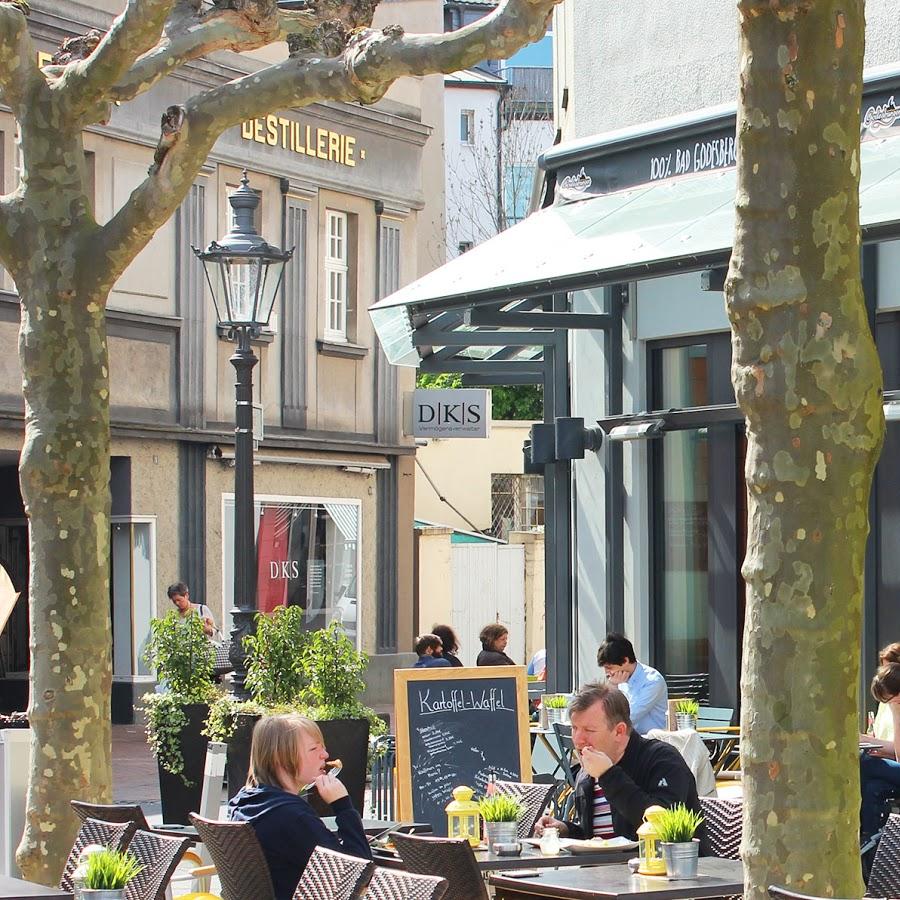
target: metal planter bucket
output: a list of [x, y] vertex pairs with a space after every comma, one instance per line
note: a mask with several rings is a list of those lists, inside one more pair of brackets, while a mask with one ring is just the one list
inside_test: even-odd
[[676, 729], [680, 731], [687, 730], [696, 730], [697, 724], [697, 718], [695, 715], [684, 713], [675, 713], [676, 725]]
[[568, 723], [568, 712], [567, 708], [553, 708], [547, 707], [546, 710], [548, 728], [552, 728], [553, 723], [559, 723], [564, 724]]
[[125, 893], [125, 889], [96, 889], [80, 888], [76, 895], [83, 900], [123, 900]]
[[667, 878], [673, 880], [692, 879], [698, 876], [699, 840], [695, 839], [690, 842], [669, 843], [665, 842], [661, 843]]
[[513, 844], [518, 841], [517, 830], [517, 822], [494, 822], [484, 821], [485, 842], [490, 850], [496, 844]]

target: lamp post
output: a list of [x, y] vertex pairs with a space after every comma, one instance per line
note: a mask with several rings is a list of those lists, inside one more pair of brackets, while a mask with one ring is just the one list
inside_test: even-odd
[[258, 360], [250, 343], [269, 322], [287, 262], [292, 257], [293, 249], [285, 251], [270, 245], [257, 233], [253, 220], [260, 201], [257, 193], [250, 188], [246, 170], [243, 170], [240, 187], [228, 197], [233, 212], [231, 228], [226, 235], [203, 250], [191, 247], [202, 262], [214, 301], [219, 324], [228, 329], [229, 337], [236, 341], [236, 349], [230, 360], [236, 371], [235, 393], [236, 409], [235, 417], [234, 602], [230, 657], [234, 666], [233, 693], [237, 700], [247, 699], [244, 637], [254, 632], [256, 607], [256, 562], [254, 522], [252, 372]]

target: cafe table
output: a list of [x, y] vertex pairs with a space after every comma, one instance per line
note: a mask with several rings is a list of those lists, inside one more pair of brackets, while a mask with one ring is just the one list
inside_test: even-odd
[[56, 887], [50, 887], [11, 877], [0, 875], [0, 899], [5, 900], [63, 900], [63, 898], [71, 899], [73, 895]]
[[[474, 852], [476, 863], [482, 872], [501, 871], [520, 869], [548, 869], [562, 867], [622, 865], [637, 852], [633, 846], [626, 849], [614, 848], [574, 854], [566, 851], [554, 855], [544, 856], [538, 848], [525, 844], [520, 855], [512, 856], [502, 856], [477, 847]], [[406, 868], [397, 854], [387, 854], [373, 848], [373, 857], [376, 864], [391, 868], [401, 869]]]
[[[489, 876], [489, 882], [494, 888], [496, 900], [597, 900], [602, 897], [612, 900], [679, 900], [686, 898], [701, 898], [724, 897], [743, 893], [743, 869], [741, 861], [709, 857], [700, 859], [697, 878], [673, 881], [659, 876], [634, 875], [626, 865], [611, 865], [580, 869], [559, 869], [542, 872], [533, 877], [517, 878], [502, 872]], [[520, 868], [529, 868], [523, 864]]]

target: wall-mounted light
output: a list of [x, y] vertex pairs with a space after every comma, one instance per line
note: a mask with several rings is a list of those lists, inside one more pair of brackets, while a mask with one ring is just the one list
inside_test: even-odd
[[607, 435], [610, 441], [617, 442], [648, 439], [661, 436], [666, 422], [662, 419], [656, 419], [647, 421], [635, 422], [614, 426]]
[[886, 422], [900, 421], [900, 401], [889, 401], [884, 403], [883, 409]]

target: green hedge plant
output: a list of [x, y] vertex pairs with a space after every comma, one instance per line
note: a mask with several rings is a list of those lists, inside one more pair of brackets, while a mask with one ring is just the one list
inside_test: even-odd
[[144, 694], [142, 706], [146, 716], [148, 741], [156, 757], [165, 770], [181, 776], [186, 785], [190, 783], [183, 776], [184, 762], [180, 747], [181, 735], [187, 724], [184, 706], [196, 703], [211, 703], [217, 693], [212, 681], [215, 649], [204, 632], [201, 617], [194, 615], [182, 618], [175, 609], [161, 619], [151, 619], [150, 636], [144, 655], [147, 665], [154, 669], [163, 692]]

